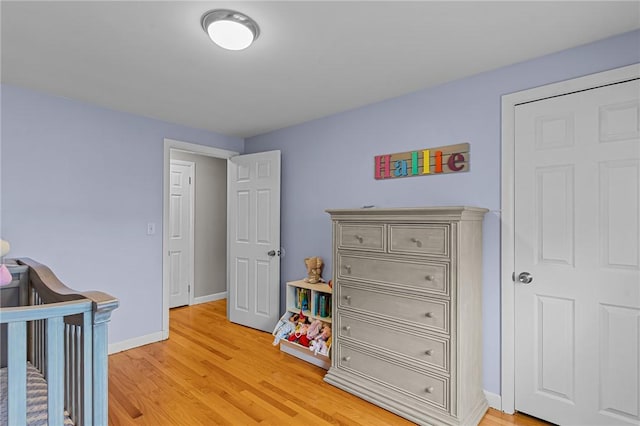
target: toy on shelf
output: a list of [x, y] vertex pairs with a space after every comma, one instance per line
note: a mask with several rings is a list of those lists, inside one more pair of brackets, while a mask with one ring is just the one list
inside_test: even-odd
[[291, 333], [295, 332], [295, 325], [297, 322], [299, 315], [297, 314], [294, 314], [287, 317], [289, 318], [282, 317], [276, 326], [273, 333], [274, 337], [273, 345], [276, 346], [283, 339], [287, 339]]
[[302, 336], [306, 336], [309, 326], [307, 321], [307, 317], [301, 312], [300, 312], [294, 332], [290, 334], [287, 340], [292, 341], [298, 342]]
[[309, 346], [309, 349], [313, 351], [315, 355], [319, 354], [323, 355], [328, 356], [329, 350], [331, 343], [331, 325], [325, 324], [320, 334], [316, 338]]
[[322, 258], [317, 256], [313, 257], [305, 258], [304, 261], [307, 268], [307, 272], [308, 276], [303, 281], [313, 284], [325, 281], [321, 277], [324, 264]]

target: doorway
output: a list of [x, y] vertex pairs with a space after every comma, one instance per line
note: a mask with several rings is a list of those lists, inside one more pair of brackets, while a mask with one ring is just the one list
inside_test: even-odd
[[[227, 178], [226, 161], [239, 153], [170, 139], [164, 139], [164, 146], [163, 223], [163, 280], [162, 339], [167, 339], [169, 335], [169, 311], [171, 296], [171, 256], [166, 255], [170, 252], [170, 219], [171, 215], [170, 190], [170, 165], [172, 160], [194, 161], [196, 174], [193, 191], [194, 197], [194, 237], [191, 244], [194, 269], [190, 292], [189, 303], [203, 303], [226, 297], [227, 227], [226, 221], [227, 201], [226, 195], [219, 195], [213, 188], [223, 188], [226, 194]], [[210, 215], [224, 216], [222, 223], [215, 224]], [[207, 276], [217, 276], [220, 270], [224, 271], [222, 279], [208, 280]], [[216, 163], [223, 164], [225, 167], [216, 167]]]

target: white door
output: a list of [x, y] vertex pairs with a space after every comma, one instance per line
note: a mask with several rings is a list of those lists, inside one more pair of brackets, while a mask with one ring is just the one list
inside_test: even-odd
[[171, 160], [170, 167], [170, 179], [169, 218], [169, 283], [170, 299], [169, 304], [170, 308], [187, 305], [190, 303], [190, 292], [193, 279], [193, 210], [192, 206], [193, 200], [193, 193], [194, 163], [177, 160]]
[[279, 318], [280, 274], [280, 151], [266, 152], [233, 157], [228, 160], [228, 239], [229, 243], [228, 272], [229, 276], [228, 301], [228, 315], [230, 321], [254, 328], [271, 332]]
[[640, 425], [640, 135], [639, 80], [629, 81], [516, 106], [515, 118], [515, 280], [528, 281], [525, 272], [533, 277], [530, 283], [515, 282], [515, 409], [561, 425]]

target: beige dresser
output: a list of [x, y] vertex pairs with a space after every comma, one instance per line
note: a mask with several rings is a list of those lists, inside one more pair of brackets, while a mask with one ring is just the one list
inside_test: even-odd
[[332, 364], [325, 378], [327, 382], [419, 424], [448, 425], [476, 425], [488, 408], [482, 388], [482, 222], [486, 209], [467, 207], [435, 207], [431, 208], [356, 209], [327, 210], [331, 215], [333, 226], [333, 281], [334, 285]]

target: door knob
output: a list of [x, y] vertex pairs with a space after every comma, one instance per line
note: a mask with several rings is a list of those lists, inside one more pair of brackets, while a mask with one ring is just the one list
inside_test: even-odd
[[521, 272], [518, 276], [517, 278], [518, 282], [525, 284], [528, 284], [532, 282], [533, 280], [533, 276], [528, 272]]
[[268, 256], [273, 257], [277, 255], [279, 256], [280, 254], [280, 250], [270, 250], [267, 254]]

